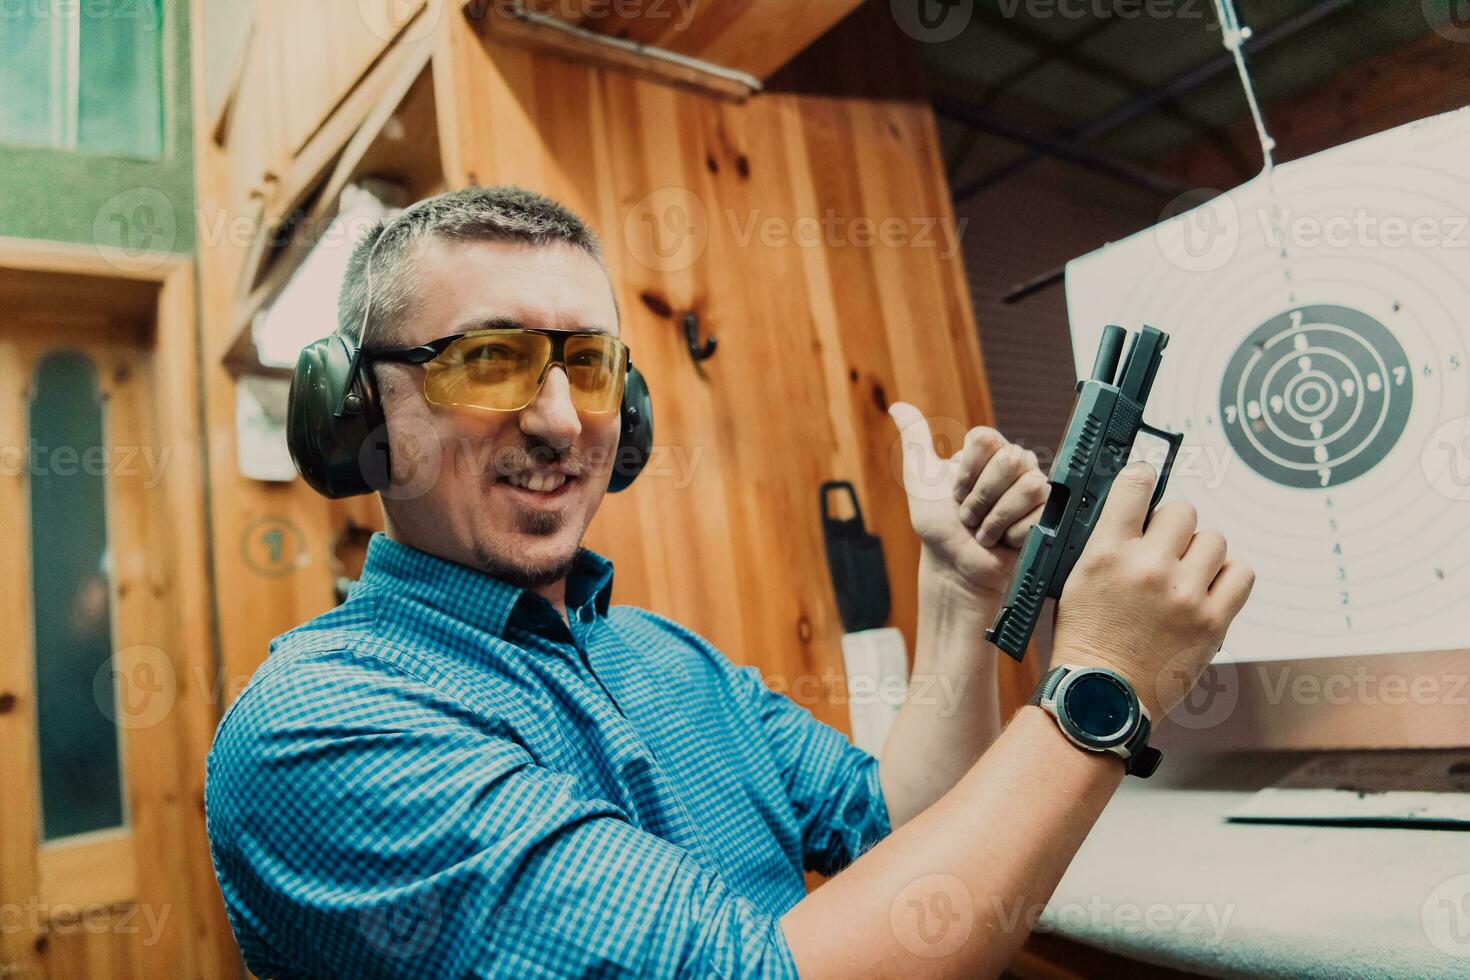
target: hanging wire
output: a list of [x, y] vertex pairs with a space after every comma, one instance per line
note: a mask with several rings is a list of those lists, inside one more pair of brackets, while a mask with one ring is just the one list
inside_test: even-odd
[[1222, 35], [1222, 44], [1233, 57], [1244, 91], [1261, 146], [1263, 157], [1263, 174], [1270, 174], [1274, 168], [1274, 152], [1277, 144], [1267, 131], [1254, 86], [1245, 59], [1243, 45], [1252, 35], [1251, 29], [1240, 24], [1233, 0], [1214, 0]]

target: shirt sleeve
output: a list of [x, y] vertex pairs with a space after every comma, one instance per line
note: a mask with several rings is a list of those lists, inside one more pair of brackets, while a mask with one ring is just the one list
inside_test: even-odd
[[585, 794], [576, 779], [539, 766], [508, 732], [495, 730], [436, 688], [395, 673], [369, 674], [347, 654], [301, 656], [259, 678], [225, 716], [210, 755], [206, 794], [209, 835], [222, 891], [250, 969], [264, 976], [561, 976], [796, 977], [796, 969], [778, 921], [738, 896], [682, 849], [633, 827], [618, 807]]
[[788, 796], [800, 826], [805, 867], [829, 876], [837, 873], [891, 832], [890, 820], [879, 780], [877, 759], [851, 744], [843, 734], [822, 722], [790, 698], [770, 690], [755, 667], [732, 667], [735, 690], [758, 719], [781, 769]]

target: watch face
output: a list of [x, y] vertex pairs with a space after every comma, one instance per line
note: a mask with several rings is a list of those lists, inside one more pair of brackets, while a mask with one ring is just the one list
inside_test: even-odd
[[1116, 742], [1131, 726], [1133, 714], [1131, 693], [1120, 680], [1105, 673], [1088, 671], [1071, 678], [1059, 707], [1080, 735], [1103, 742]]

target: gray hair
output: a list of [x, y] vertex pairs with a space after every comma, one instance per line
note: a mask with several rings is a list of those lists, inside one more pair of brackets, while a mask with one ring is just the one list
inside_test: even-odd
[[[432, 237], [449, 241], [517, 242], [537, 246], [563, 243], [581, 249], [602, 263], [601, 242], [578, 215], [552, 199], [520, 187], [508, 186], [472, 187], [423, 200], [393, 220], [374, 227], [355, 245], [340, 292], [338, 332], [356, 340], [361, 329], [364, 349], [391, 345], [395, 324], [412, 309], [416, 297], [411, 272], [417, 247]], [[369, 300], [368, 264], [371, 258], [371, 313], [366, 311]]]

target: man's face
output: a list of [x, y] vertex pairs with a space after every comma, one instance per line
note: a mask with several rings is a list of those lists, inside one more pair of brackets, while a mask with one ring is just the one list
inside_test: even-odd
[[[375, 367], [382, 391], [397, 489], [383, 496], [393, 536], [414, 547], [533, 588], [564, 577], [608, 485], [620, 424], [617, 410], [602, 415], [580, 414], [572, 403], [566, 371], [552, 366], [537, 397], [518, 413], [431, 406], [423, 396], [424, 367], [382, 362]], [[617, 311], [608, 277], [594, 257], [570, 245], [533, 246], [498, 242], [452, 242], [430, 237], [414, 255], [412, 271], [416, 303], [399, 324], [392, 346], [416, 346], [450, 334], [511, 325], [547, 330], [618, 332]]]

